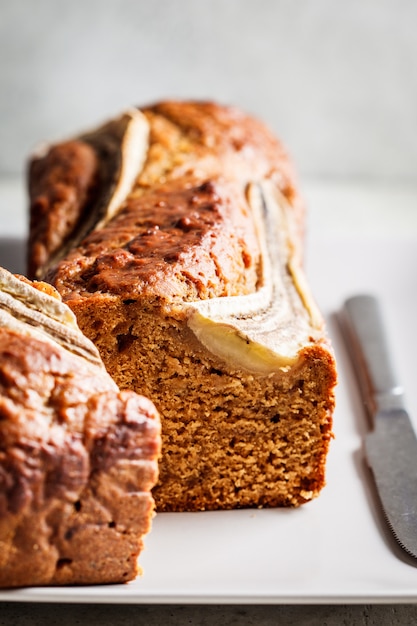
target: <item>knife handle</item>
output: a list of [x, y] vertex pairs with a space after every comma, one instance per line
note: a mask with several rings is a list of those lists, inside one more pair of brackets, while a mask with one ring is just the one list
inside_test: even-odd
[[377, 299], [371, 295], [357, 295], [346, 300], [343, 309], [346, 333], [348, 337], [352, 360], [359, 379], [365, 403], [372, 416], [377, 411], [404, 408], [403, 395], [403, 389], [397, 379], [393, 369], [385, 328], [380, 305]]

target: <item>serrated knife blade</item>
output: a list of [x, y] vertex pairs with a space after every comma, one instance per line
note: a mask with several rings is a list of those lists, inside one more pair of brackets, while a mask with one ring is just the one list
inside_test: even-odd
[[404, 393], [394, 371], [380, 303], [376, 297], [367, 294], [354, 296], [345, 301], [342, 311], [344, 333], [359, 382], [364, 402], [373, 424], [373, 428], [365, 437], [365, 454], [374, 478], [386, 520], [397, 542], [408, 554], [417, 559], [417, 437], [404, 403]]

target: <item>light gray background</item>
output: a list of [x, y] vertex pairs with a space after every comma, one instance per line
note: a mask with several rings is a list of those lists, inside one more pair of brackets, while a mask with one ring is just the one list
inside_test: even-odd
[[285, 142], [296, 163], [301, 176], [417, 183], [417, 1], [405, 0], [183, 0], [0, 0], [0, 176], [22, 173], [27, 155], [40, 141], [57, 139], [95, 124], [129, 106], [168, 97], [207, 98], [235, 104], [263, 118]]

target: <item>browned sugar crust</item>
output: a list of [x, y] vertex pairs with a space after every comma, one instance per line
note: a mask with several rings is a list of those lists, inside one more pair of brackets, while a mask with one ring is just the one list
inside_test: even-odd
[[239, 190], [233, 194], [225, 184], [207, 182], [194, 186], [187, 185], [184, 189], [182, 181], [167, 184], [155, 191], [132, 199], [128, 204], [105, 229], [95, 230], [83, 243], [79, 249], [62, 262], [54, 284], [66, 295], [69, 289], [85, 294], [97, 292], [107, 292], [130, 298], [139, 296], [173, 302], [250, 293], [255, 290], [258, 278], [259, 249], [257, 240], [248, 225], [250, 219], [243, 194], [239, 201]]
[[153, 501], [150, 490], [157, 478], [157, 459], [159, 452], [159, 424], [157, 415], [151, 402], [129, 391], [117, 392], [109, 382], [106, 372], [54, 345], [0, 328], [0, 587], [11, 587], [31, 585], [80, 584], [126, 582], [138, 574], [137, 558], [142, 546], [142, 537], [149, 529], [153, 511]]
[[[293, 205], [301, 230], [304, 208], [295, 186], [292, 167], [283, 148], [263, 124], [232, 107], [222, 107], [213, 103], [167, 102], [142, 110], [150, 124], [150, 143], [146, 162], [118, 216], [104, 228], [92, 233], [80, 246], [67, 255], [58, 272], [52, 274], [50, 279], [60, 283], [59, 291], [67, 297], [70, 291], [100, 291], [115, 293], [145, 289], [150, 297], [153, 290], [156, 297], [181, 298], [188, 300], [248, 292], [256, 288], [259, 259], [259, 247], [247, 204], [246, 193], [248, 182], [264, 179], [272, 180]], [[53, 219], [60, 221], [68, 209], [58, 203], [47, 208], [48, 223], [39, 224], [37, 206], [42, 199], [35, 183], [39, 175], [34, 170], [30, 177], [32, 219], [30, 249], [53, 235]], [[60, 162], [53, 147], [44, 160], [36, 161], [48, 188], [48, 171], [54, 172]], [[30, 250], [29, 272], [32, 277], [43, 264]], [[76, 170], [85, 168], [80, 157], [72, 166]], [[70, 142], [59, 146], [61, 152], [69, 151]], [[232, 291], [234, 285], [243, 286], [243, 291]], [[86, 213], [91, 210], [91, 203], [83, 208]], [[79, 203], [86, 201], [80, 192]], [[90, 284], [89, 279], [94, 273], [94, 281]]]
[[28, 272], [30, 276], [34, 276], [38, 267], [43, 265], [49, 257], [59, 249], [85, 214], [86, 209], [95, 197], [95, 190], [98, 183], [98, 166], [97, 157], [92, 147], [81, 141], [73, 140], [54, 146], [42, 157], [36, 158], [31, 161], [29, 176], [31, 182], [29, 193], [34, 200], [31, 204], [29, 238], [29, 263]]
[[147, 162], [138, 180], [139, 185], [150, 186], [163, 182], [160, 177], [166, 175], [178, 178], [183, 176], [197, 177], [202, 174], [204, 178], [216, 174], [223, 175], [225, 179], [245, 181], [251, 179], [272, 178], [290, 201], [300, 200], [296, 188], [293, 167], [283, 146], [263, 123], [234, 107], [222, 106], [212, 102], [191, 102], [167, 101], [142, 109], [151, 126], [150, 149]]

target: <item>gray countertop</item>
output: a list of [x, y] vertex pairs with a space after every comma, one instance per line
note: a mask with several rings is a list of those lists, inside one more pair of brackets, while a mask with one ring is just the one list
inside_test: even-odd
[[294, 625], [313, 626], [410, 626], [417, 623], [417, 605], [359, 605], [249, 606], [221, 606], [215, 605], [201, 606], [183, 605], [141, 606], [125, 605], [83, 605], [26, 604], [2, 603], [0, 607], [0, 626], [30, 626], [49, 625], [72, 626], [76, 624], [87, 624], [91, 626], [108, 626], [112, 625], [129, 626], [133, 625], [160, 626], [168, 625], [173, 626], [187, 625], [192, 626], [238, 626], [242, 625], [269, 626], [280, 624], [287, 626]]

